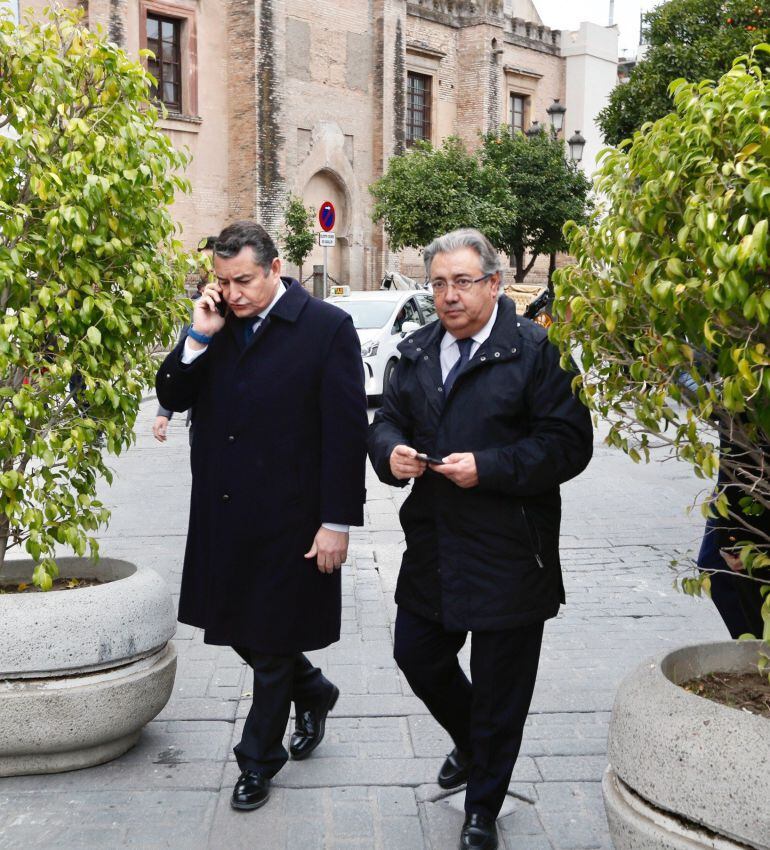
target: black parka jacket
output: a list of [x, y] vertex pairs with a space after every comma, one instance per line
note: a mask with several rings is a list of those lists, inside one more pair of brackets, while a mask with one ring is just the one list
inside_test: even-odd
[[189, 366], [181, 365], [182, 342], [170, 353], [158, 372], [156, 386], [160, 404], [177, 412], [195, 405], [195, 426], [191, 452], [192, 480], [190, 518], [179, 605], [179, 621], [203, 628], [206, 642], [250, 648], [266, 654], [287, 655], [323, 647], [339, 639], [341, 610], [340, 572], [320, 573], [315, 560], [304, 559], [322, 522], [362, 525], [365, 496], [366, 402], [359, 340], [348, 313], [309, 296], [295, 280], [283, 279], [289, 286], [247, 345], [243, 340], [243, 325], [231, 315], [204, 353]]
[[588, 411], [571, 390], [572, 375], [560, 368], [559, 355], [542, 328], [516, 314], [515, 304], [503, 295], [491, 334], [460, 372], [448, 397], [444, 399], [439, 355], [443, 328], [438, 321], [416, 332], [398, 346], [402, 356], [369, 432], [369, 456], [381, 481], [397, 486], [406, 485], [390, 472], [389, 459], [395, 445], [404, 444], [439, 458], [454, 452], [474, 452], [480, 483], [465, 490], [430, 470], [417, 479], [399, 514], [407, 538], [396, 593], [396, 602], [411, 612], [442, 623], [447, 630], [498, 630], [526, 625], [555, 616], [564, 597], [559, 558], [560, 484], [583, 471], [592, 456], [592, 427]]

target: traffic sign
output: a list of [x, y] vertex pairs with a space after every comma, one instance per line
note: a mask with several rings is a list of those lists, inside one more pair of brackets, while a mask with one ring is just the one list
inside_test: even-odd
[[323, 247], [334, 247], [336, 243], [336, 235], [332, 232], [327, 233], [319, 233], [319, 245]]
[[331, 201], [325, 201], [320, 205], [318, 217], [320, 225], [323, 231], [328, 232], [333, 230], [336, 218], [335, 208]]

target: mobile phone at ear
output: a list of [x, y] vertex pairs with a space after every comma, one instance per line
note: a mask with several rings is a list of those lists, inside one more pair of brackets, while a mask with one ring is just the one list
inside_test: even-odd
[[442, 459], [433, 457], [424, 453], [419, 453], [415, 456], [419, 459], [428, 463], [436, 465], [442, 465], [446, 462]]
[[225, 298], [220, 297], [220, 301], [216, 303], [216, 309], [219, 315], [224, 318], [226, 314], [227, 310], [227, 304], [224, 299]]

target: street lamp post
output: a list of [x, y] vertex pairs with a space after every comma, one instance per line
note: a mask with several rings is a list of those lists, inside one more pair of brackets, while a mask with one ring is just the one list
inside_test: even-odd
[[546, 109], [551, 121], [551, 125], [554, 135], [558, 135], [562, 130], [564, 122], [564, 114], [567, 112], [566, 107], [561, 104], [559, 99], [554, 99], [553, 103]]
[[586, 139], [582, 135], [580, 131], [576, 130], [572, 137], [568, 141], [570, 155], [570, 159], [574, 162], [578, 163], [582, 161], [583, 154], [586, 143]]
[[543, 129], [537, 120], [532, 122], [530, 127], [525, 131], [525, 135], [530, 139], [537, 137], [543, 130]]

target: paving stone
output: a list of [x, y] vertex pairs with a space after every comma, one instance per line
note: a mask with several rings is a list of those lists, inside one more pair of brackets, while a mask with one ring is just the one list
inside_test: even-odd
[[381, 815], [388, 818], [392, 817], [417, 816], [417, 808], [414, 790], [409, 788], [398, 787], [376, 788], [376, 794], [379, 810]]
[[386, 850], [422, 850], [426, 847], [419, 818], [416, 815], [412, 817], [383, 817], [379, 825], [380, 840], [377, 844]]

